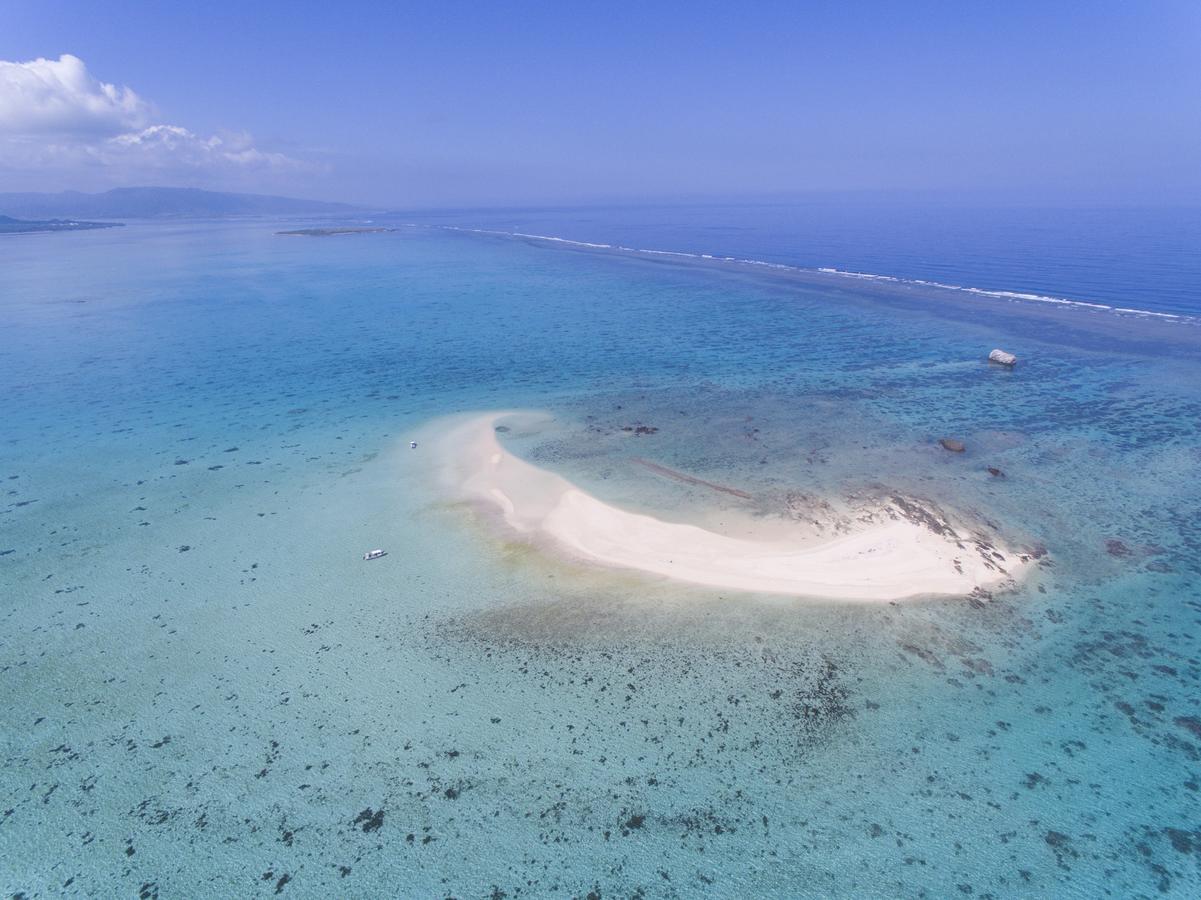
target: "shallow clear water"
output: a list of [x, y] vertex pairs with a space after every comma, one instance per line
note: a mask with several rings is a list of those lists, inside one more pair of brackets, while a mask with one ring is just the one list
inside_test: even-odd
[[[261, 223], [152, 225], [0, 242], [0, 587], [3, 769], [0, 773], [0, 886], [25, 895], [300, 896], [1195, 896], [1201, 888], [1199, 629], [1201, 614], [1201, 345], [1196, 326], [891, 286], [599, 252], [429, 229], [333, 238], [283, 238]], [[547, 558], [440, 498], [409, 438], [446, 412], [519, 407], [553, 411], [554, 429], [511, 441], [514, 450], [615, 503], [685, 517], [739, 507], [737, 498], [654, 477], [638, 457], [751, 493], [753, 511], [779, 510], [790, 498], [889, 487], [987, 517], [1015, 542], [1046, 545], [1050, 556], [1021, 590], [983, 604], [949, 600], [862, 606], [709, 591]], [[994, 345], [1023, 357], [1013, 372], [982, 362]], [[936, 447], [949, 434], [968, 443], [963, 456]], [[636, 438], [621, 428], [639, 422], [659, 430]], [[389, 556], [364, 564], [361, 552], [380, 545]]]

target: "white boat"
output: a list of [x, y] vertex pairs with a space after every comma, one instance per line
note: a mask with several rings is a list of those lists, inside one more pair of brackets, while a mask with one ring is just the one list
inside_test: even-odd
[[363, 559], [368, 561], [380, 558], [387, 555], [387, 551], [382, 549], [375, 549], [369, 551], [364, 554]]

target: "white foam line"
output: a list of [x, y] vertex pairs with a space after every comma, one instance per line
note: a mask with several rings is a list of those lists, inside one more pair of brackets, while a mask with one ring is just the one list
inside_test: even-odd
[[758, 267], [780, 271], [803, 273], [813, 273], [860, 280], [927, 287], [1013, 301], [1041, 303], [1177, 322], [1200, 322], [1199, 317], [1084, 301], [1033, 293], [980, 288], [920, 279], [909, 279], [889, 275], [843, 270], [831, 267], [811, 268], [754, 259], [658, 249], [628, 247], [621, 245], [581, 241], [555, 236], [448, 225], [416, 227], [432, 227], [446, 230], [503, 237], [536, 240], [584, 248], [654, 256], [665, 256]]

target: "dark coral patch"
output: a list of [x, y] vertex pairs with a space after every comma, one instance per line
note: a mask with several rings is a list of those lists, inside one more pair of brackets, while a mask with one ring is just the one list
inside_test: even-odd
[[384, 819], [384, 812], [383, 807], [376, 811], [369, 807], [359, 813], [352, 824], [359, 826], [363, 832], [369, 833], [377, 830], [382, 826]]

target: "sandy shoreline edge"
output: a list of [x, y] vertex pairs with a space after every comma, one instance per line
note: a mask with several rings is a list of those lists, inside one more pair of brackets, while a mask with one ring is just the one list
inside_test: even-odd
[[502, 448], [495, 429], [504, 421], [517, 426], [551, 420], [546, 414], [510, 411], [470, 414], [439, 420], [426, 429], [425, 445], [433, 450], [442, 486], [455, 498], [498, 513], [506, 528], [525, 538], [548, 544], [576, 558], [598, 564], [645, 572], [707, 587], [835, 600], [882, 602], [918, 597], [959, 596], [1010, 586], [1030, 562], [1028, 557], [992, 543], [982, 550], [974, 536], [952, 529], [934, 530], [904, 516], [885, 516], [848, 534], [816, 543], [798, 529], [796, 538], [751, 539], [724, 535], [694, 525], [667, 521], [608, 505], [560, 476], [526, 462]]

